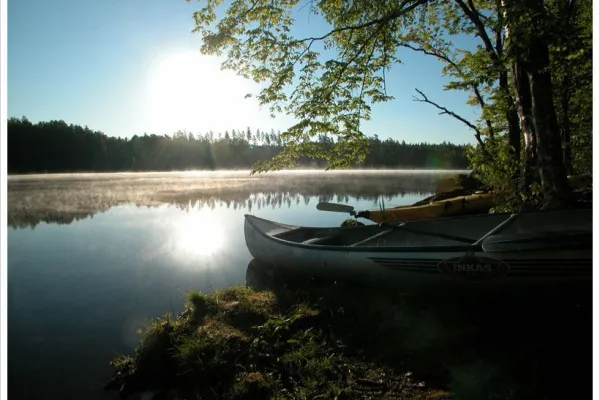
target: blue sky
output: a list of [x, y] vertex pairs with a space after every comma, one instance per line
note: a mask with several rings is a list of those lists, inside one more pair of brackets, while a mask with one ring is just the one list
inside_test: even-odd
[[[192, 13], [201, 7], [201, 3], [178, 0], [56, 0], [52, 2], [37, 0], [10, 0], [8, 4], [8, 117], [25, 116], [34, 122], [61, 119], [69, 123], [84, 125], [112, 136], [128, 137], [142, 133], [170, 134], [179, 129], [200, 132], [250, 128], [284, 130], [293, 121], [287, 116], [270, 119], [266, 110], [261, 110], [253, 99], [244, 99], [244, 95], [256, 87], [227, 71], [220, 71], [218, 61], [198, 54], [202, 38], [191, 32], [194, 27]], [[389, 137], [410, 142], [438, 142], [473, 143], [473, 133], [461, 123], [448, 116], [438, 115], [438, 111], [429, 105], [412, 101], [415, 87], [421, 89], [433, 100], [474, 121], [477, 115], [465, 104], [466, 94], [442, 91], [441, 62], [406, 49], [400, 52], [404, 64], [396, 66], [387, 75], [387, 91], [397, 99], [390, 102], [373, 106], [372, 120], [365, 122], [363, 130], [367, 135], [378, 134], [381, 139]], [[298, 30], [314, 35], [327, 32], [327, 26], [313, 18], [308, 22], [303, 18], [298, 21]]]

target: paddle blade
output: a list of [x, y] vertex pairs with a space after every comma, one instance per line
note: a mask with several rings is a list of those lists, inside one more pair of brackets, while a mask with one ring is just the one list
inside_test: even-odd
[[354, 207], [346, 205], [339, 204], [333, 203], [321, 202], [317, 204], [317, 209], [323, 211], [328, 211], [337, 212], [348, 213], [352, 214], [354, 211]]

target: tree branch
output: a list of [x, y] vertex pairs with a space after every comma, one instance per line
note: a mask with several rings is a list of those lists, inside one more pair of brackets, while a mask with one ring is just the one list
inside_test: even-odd
[[404, 0], [399, 9], [388, 14], [380, 18], [366, 22], [362, 24], [342, 27], [334, 29], [322, 36], [318, 37], [308, 37], [292, 41], [290, 45], [296, 44], [302, 42], [314, 40], [314, 41], [323, 40], [336, 33], [351, 30], [358, 30], [379, 24], [385, 24], [404, 15], [419, 6], [427, 3], [432, 0], [416, 0], [412, 5], [408, 6], [406, 5], [413, 0]]
[[[479, 86], [475, 83], [472, 83], [472, 88], [480, 106], [482, 110], [482, 112], [486, 112], [485, 111], [486, 104], [479, 90]], [[486, 117], [485, 121], [488, 128], [489, 134], [491, 136], [489, 137], [493, 139], [495, 135], [495, 130], [494, 130], [492, 122], [488, 119]]]
[[[363, 78], [361, 84], [361, 89], [359, 97], [362, 100], [364, 92], [365, 84], [367, 73], [368, 72], [364, 72], [363, 74]], [[372, 48], [367, 60], [365, 64], [368, 65], [371, 61], [374, 54], [377, 42], [377, 39], [375, 39], [375, 42]], [[362, 108], [359, 107], [358, 113], [360, 118]]]
[[492, 58], [495, 63], [499, 63], [500, 60], [485, 29], [485, 27], [480, 18], [473, 4], [472, 0], [468, 0], [469, 6], [466, 5], [463, 0], [455, 0], [465, 14], [471, 21], [474, 24], [478, 31], [478, 36], [480, 36], [485, 46], [486, 50], [490, 54]]
[[383, 59], [382, 73], [383, 87], [384, 95], [388, 96], [387, 95], [386, 79], [385, 70], [386, 67], [388, 62], [388, 53], [386, 45], [387, 45], [388, 41], [388, 36], [386, 31], [382, 47]]
[[400, 46], [411, 49], [417, 52], [421, 52], [427, 55], [433, 56], [447, 63], [460, 73], [461, 71], [457, 64], [446, 55], [436, 51], [430, 51], [426, 50], [423, 48], [419, 47], [415, 47], [409, 44], [401, 43], [400, 42]]
[[432, 105], [440, 110], [441, 110], [441, 115], [445, 114], [449, 115], [462, 122], [470, 128], [476, 132], [474, 136], [478, 142], [482, 147], [485, 151], [485, 145], [481, 137], [482, 136], [481, 132], [477, 127], [467, 120], [452, 111], [449, 110], [445, 107], [441, 106], [434, 102], [428, 99], [424, 93], [418, 89], [414, 89], [420, 94], [422, 98], [418, 98], [415, 96], [413, 96], [414, 101], [420, 102], [424, 102]]
[[[334, 90], [337, 86], [343, 75], [350, 65], [361, 55], [372, 39], [376, 37], [383, 28], [388, 21], [386, 23], [382, 22], [380, 26], [376, 30], [371, 33], [367, 39], [363, 42], [361, 46], [353, 56], [346, 62], [341, 62], [342, 67], [337, 76], [326, 98], [326, 102], [329, 102]], [[369, 58], [373, 55], [374, 47]], [[347, 53], [345, 51], [342, 57]]]
[[487, 16], [486, 16], [482, 13], [478, 11], [476, 11], [476, 12], [480, 19], [482, 19], [484, 21], [489, 21], [490, 18]]
[[[314, 1], [312, 0], [310, 0], [306, 2], [306, 3], [299, 7], [298, 11], [302, 11], [303, 10], [308, 6], [312, 7], [311, 8], [311, 10], [310, 10], [311, 12], [314, 6]], [[310, 12], [309, 15], [310, 17]]]
[[[458, 64], [449, 58], [449, 56], [435, 50], [430, 51], [420, 47], [415, 47], [409, 44], [400, 44], [400, 46], [408, 48], [418, 52], [421, 52], [427, 55], [430, 55], [439, 59], [447, 63], [455, 69], [458, 73], [462, 75], [463, 71]], [[480, 91], [477, 83], [473, 82], [471, 85], [474, 94], [482, 110], [485, 111], [486, 104]], [[491, 138], [494, 136], [494, 131], [493, 126], [490, 120], [485, 119]]]
[[501, 4], [499, 0], [496, 0], [496, 11], [498, 20], [497, 21], [497, 25], [495, 28], [495, 42], [496, 40], [495, 49], [499, 57], [502, 57], [503, 51], [503, 38], [502, 34], [504, 25], [504, 16], [501, 10]]

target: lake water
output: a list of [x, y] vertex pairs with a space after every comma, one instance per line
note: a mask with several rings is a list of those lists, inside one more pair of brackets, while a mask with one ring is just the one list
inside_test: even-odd
[[248, 171], [236, 172], [141, 173], [10, 176], [8, 182], [8, 372], [10, 397], [14, 399], [116, 399], [115, 393], [104, 393], [103, 386], [110, 376], [109, 362], [116, 354], [132, 352], [139, 338], [138, 330], [154, 317], [181, 310], [186, 292], [190, 290], [210, 291], [232, 285], [245, 284], [247, 267], [252, 258], [246, 247], [243, 232], [243, 215], [248, 213], [290, 224], [337, 227], [348, 215], [318, 211], [314, 208], [320, 200], [352, 205], [358, 210], [379, 208], [378, 201], [384, 200], [386, 206], [410, 204], [432, 194], [436, 179], [460, 171], [396, 171], [292, 172], [250, 176]]

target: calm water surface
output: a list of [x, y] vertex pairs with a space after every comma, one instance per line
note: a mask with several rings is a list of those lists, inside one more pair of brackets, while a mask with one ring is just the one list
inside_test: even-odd
[[232, 285], [245, 284], [247, 267], [252, 258], [246, 247], [243, 232], [243, 215], [248, 213], [290, 224], [337, 227], [347, 216], [343, 214], [316, 211], [318, 201], [342, 202], [359, 210], [376, 208], [383, 197], [386, 206], [411, 204], [430, 194], [435, 181], [443, 172], [385, 172], [302, 172], [270, 174], [250, 177], [247, 172], [63, 175], [10, 177], [8, 187], [8, 330], [9, 396], [14, 399], [109, 399], [117, 396], [103, 391], [103, 385], [110, 376], [109, 362], [117, 353], [132, 352], [139, 338], [137, 331], [152, 318], [182, 309], [185, 293], [190, 290], [210, 291]]

